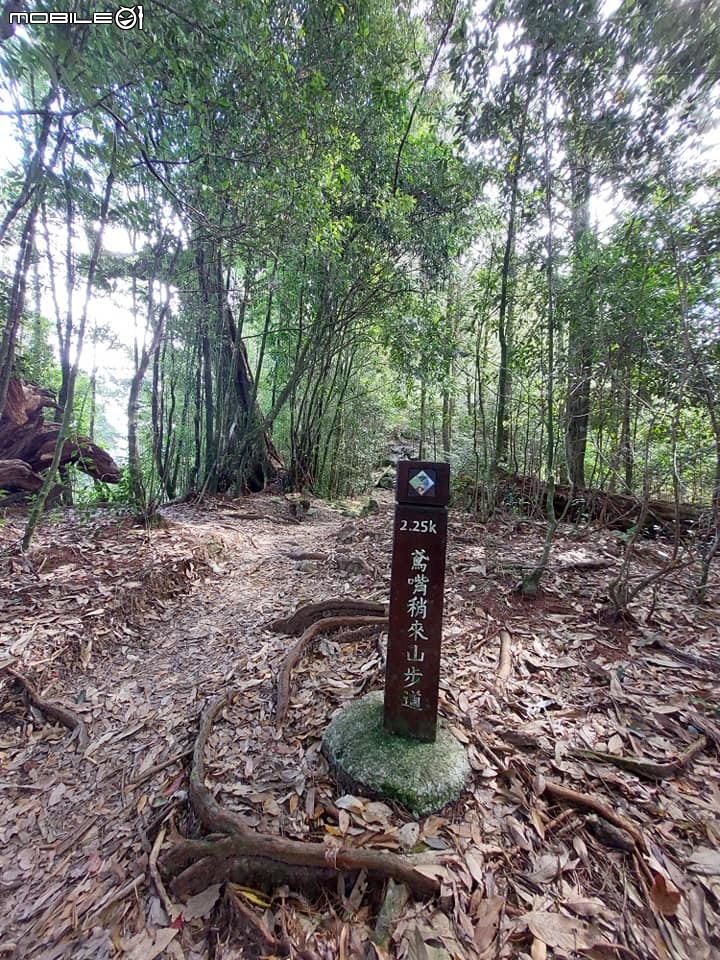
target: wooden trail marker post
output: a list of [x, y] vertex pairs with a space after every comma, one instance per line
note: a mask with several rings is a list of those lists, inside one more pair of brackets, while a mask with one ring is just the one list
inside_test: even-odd
[[429, 742], [435, 742], [437, 729], [437, 711], [447, 535], [447, 505], [449, 497], [449, 463], [399, 461], [397, 467], [396, 502], [394, 526], [387, 662], [384, 701], [384, 728], [387, 733]]

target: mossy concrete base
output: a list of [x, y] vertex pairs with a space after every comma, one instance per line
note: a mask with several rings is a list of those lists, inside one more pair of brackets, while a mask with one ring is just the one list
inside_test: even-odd
[[386, 734], [383, 727], [383, 692], [375, 691], [358, 700], [350, 702], [339, 711], [328, 726], [323, 737], [323, 749], [345, 789], [373, 798], [396, 800], [417, 817], [424, 816], [441, 808], [460, 795], [470, 771], [464, 748], [449, 731], [439, 723], [436, 742], [426, 743]]

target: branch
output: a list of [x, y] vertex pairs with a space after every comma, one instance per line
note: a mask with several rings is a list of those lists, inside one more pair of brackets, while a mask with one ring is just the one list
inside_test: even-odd
[[646, 845], [642, 834], [636, 826], [624, 817], [616, 813], [604, 803], [597, 799], [551, 782], [545, 781], [543, 793], [557, 800], [563, 801], [577, 807], [592, 810], [610, 823], [625, 831], [632, 837], [639, 849], [644, 850]]
[[417, 109], [428, 85], [440, 53], [445, 43], [455, 17], [459, 0], [454, 0], [447, 20], [444, 26], [443, 31], [437, 43], [428, 69], [426, 73], [419, 93], [414, 103], [404, 132], [399, 145], [395, 164], [392, 195], [397, 194], [401, 156], [411, 131]]

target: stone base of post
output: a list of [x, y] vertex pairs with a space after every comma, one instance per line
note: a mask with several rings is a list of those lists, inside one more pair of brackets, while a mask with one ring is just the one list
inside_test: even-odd
[[341, 708], [328, 726], [323, 737], [323, 751], [331, 764], [343, 790], [374, 799], [386, 799], [398, 802], [415, 817], [421, 817], [437, 811], [460, 796], [471, 769], [464, 748], [442, 724], [438, 725], [436, 741], [429, 743], [387, 734], [383, 726], [383, 693], [375, 691]]

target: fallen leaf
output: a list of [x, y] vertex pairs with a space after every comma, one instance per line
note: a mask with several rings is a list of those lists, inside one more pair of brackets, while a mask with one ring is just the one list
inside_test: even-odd
[[392, 811], [385, 803], [379, 802], [369, 802], [365, 808], [362, 814], [363, 819], [367, 822], [372, 823], [378, 823], [385, 827], [391, 827]]
[[339, 809], [348, 811], [357, 814], [361, 814], [363, 811], [365, 806], [365, 802], [359, 798], [349, 794], [347, 794], [342, 796], [335, 801], [335, 806]]
[[570, 899], [563, 901], [563, 906], [573, 912], [581, 916], [592, 917], [604, 914], [607, 915], [608, 910], [607, 905], [600, 900], [595, 898], [578, 898], [576, 899]]
[[502, 896], [492, 896], [480, 900], [473, 912], [476, 923], [474, 935], [474, 942], [476, 950], [481, 954], [492, 944], [497, 934], [500, 915], [505, 902]]
[[472, 849], [467, 851], [465, 858], [465, 862], [471, 875], [477, 884], [480, 885], [483, 883], [483, 864], [482, 855], [478, 853], [474, 853]]
[[185, 905], [182, 908], [182, 916], [185, 921], [208, 916], [214, 907], [219, 897], [220, 884], [214, 884], [199, 893], [189, 898]]
[[231, 883], [230, 888], [236, 895], [241, 896], [257, 906], [267, 909], [270, 905], [270, 900], [260, 891], [240, 885]]
[[582, 949], [588, 949], [603, 939], [587, 924], [581, 920], [570, 918], [554, 912], [542, 911], [532, 911], [519, 918], [521, 922], [526, 923], [528, 928], [534, 937], [556, 950], [566, 951], [570, 953]]
[[534, 938], [531, 948], [531, 956], [532, 960], [546, 960], [547, 954], [547, 945], [541, 940]]
[[60, 782], [54, 787], [49, 796], [48, 801], [48, 806], [54, 806], [59, 802], [66, 792], [66, 787], [64, 783]]
[[561, 874], [563, 870], [571, 868], [571, 864], [568, 863], [569, 857], [568, 853], [564, 852], [561, 856], [556, 854], [542, 854], [534, 864], [535, 868], [531, 873], [526, 874], [527, 878], [536, 883], [544, 883], [554, 879]]
[[407, 950], [406, 954], [407, 960], [453, 960], [446, 949], [435, 942], [428, 942], [423, 938], [423, 934], [420, 927], [416, 925], [407, 931]]
[[180, 931], [176, 928], [167, 927], [156, 930], [154, 936], [144, 930], [129, 941], [123, 942], [125, 953], [125, 960], [153, 960], [163, 952]]
[[695, 872], [703, 875], [716, 876], [720, 876], [720, 850], [714, 850], [710, 848], [700, 848], [694, 852], [690, 858], [689, 868]]
[[403, 850], [408, 851], [417, 843], [420, 831], [419, 823], [411, 821], [402, 826], [397, 832], [397, 838]]
[[655, 874], [653, 884], [650, 890], [650, 896], [653, 903], [659, 912], [664, 916], [675, 916], [681, 899], [681, 895], [679, 891], [673, 887], [668, 885], [665, 877], [660, 874]]

